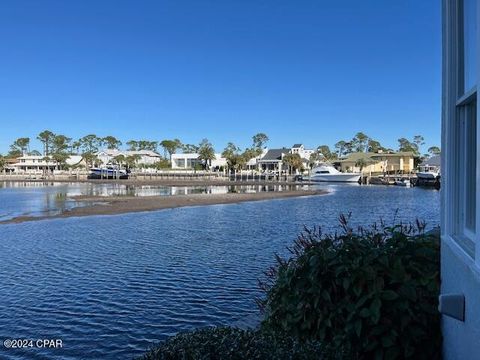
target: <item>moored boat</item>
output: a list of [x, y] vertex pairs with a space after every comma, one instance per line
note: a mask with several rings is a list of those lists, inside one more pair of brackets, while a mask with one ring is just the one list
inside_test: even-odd
[[102, 168], [91, 168], [90, 170], [90, 174], [88, 175], [88, 179], [128, 179], [128, 172], [125, 170], [114, 167], [106, 167]]
[[352, 183], [359, 182], [361, 175], [360, 173], [343, 173], [334, 168], [332, 165], [326, 164], [322, 164], [312, 169], [310, 177], [310, 181], [323, 182], [345, 182]]

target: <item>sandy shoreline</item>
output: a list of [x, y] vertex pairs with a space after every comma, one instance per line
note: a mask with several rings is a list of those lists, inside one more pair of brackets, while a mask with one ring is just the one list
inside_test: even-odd
[[90, 196], [79, 196], [74, 198], [75, 201], [92, 203], [90, 205], [77, 207], [63, 212], [59, 214], [39, 216], [20, 216], [4, 221], [0, 221], [0, 224], [17, 223], [55, 218], [79, 217], [97, 215], [109, 215], [148, 211], [190, 206], [196, 206], [222, 204], [229, 204], [250, 201], [255, 201], [297, 197], [319, 195], [325, 195], [327, 192], [323, 190], [292, 190], [290, 191], [278, 191], [251, 193], [204, 194], [175, 195], [171, 196], [147, 196], [143, 197], [123, 196], [114, 197]]

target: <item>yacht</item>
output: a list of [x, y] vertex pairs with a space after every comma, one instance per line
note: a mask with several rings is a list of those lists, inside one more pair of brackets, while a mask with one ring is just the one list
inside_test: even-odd
[[440, 174], [440, 172], [439, 167], [433, 166], [420, 166], [420, 170], [417, 174], [417, 178], [425, 180], [435, 180]]
[[441, 160], [440, 155], [437, 155], [430, 158], [421, 163], [419, 167], [419, 172], [417, 172], [417, 178], [420, 180], [433, 181], [440, 177], [440, 170]]
[[90, 174], [88, 175], [88, 179], [128, 179], [128, 172], [125, 170], [117, 168], [119, 167], [108, 166], [107, 167], [99, 168], [91, 168], [90, 170]]
[[311, 170], [310, 181], [327, 182], [359, 182], [361, 175], [360, 173], [343, 173], [334, 168], [332, 165], [326, 164], [322, 164], [315, 167]]

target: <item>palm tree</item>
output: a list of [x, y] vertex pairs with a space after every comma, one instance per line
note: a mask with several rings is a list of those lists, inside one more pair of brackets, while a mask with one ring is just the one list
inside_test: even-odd
[[199, 149], [198, 153], [199, 153], [198, 159], [202, 161], [205, 170], [208, 170], [211, 164], [211, 161], [215, 159], [215, 153], [214, 149], [212, 145], [208, 140], [209, 139], [203, 139], [199, 145]]
[[359, 168], [361, 173], [362, 172], [363, 172], [364, 167], [367, 166], [367, 163], [365, 159], [363, 158], [361, 158], [356, 161], [355, 166]]
[[289, 174], [292, 174], [293, 171], [300, 170], [303, 168], [303, 163], [302, 159], [299, 154], [292, 154], [290, 153], [285, 155], [282, 159], [283, 163], [285, 163], [289, 168]]

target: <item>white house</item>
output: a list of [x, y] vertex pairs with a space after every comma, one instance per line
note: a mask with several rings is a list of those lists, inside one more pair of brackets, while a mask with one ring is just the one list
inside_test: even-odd
[[[196, 165], [201, 166], [203, 162], [198, 159], [200, 154], [196, 153], [182, 153], [178, 154], [172, 154], [171, 159], [171, 163], [172, 169], [193, 169]], [[225, 158], [223, 158], [221, 154], [217, 153], [215, 155], [215, 159], [212, 160], [210, 168], [213, 169], [224, 167], [228, 164]]]
[[139, 156], [138, 164], [150, 165], [154, 164], [162, 159], [161, 155], [153, 151], [147, 150], [131, 151], [127, 150], [127, 151], [112, 149], [107, 149], [99, 151], [95, 154], [101, 162], [105, 165], [111, 163], [113, 159], [117, 156], [123, 155], [125, 157], [135, 155]]
[[301, 157], [304, 162], [304, 166], [306, 167], [309, 160], [311, 154], [315, 152], [313, 151], [315, 150], [305, 149], [303, 144], [294, 144], [292, 148], [289, 149], [287, 148], [269, 149], [268, 151], [264, 151], [261, 158], [257, 160], [258, 167], [262, 170], [272, 171], [276, 171], [280, 172], [285, 169], [283, 165], [283, 157], [287, 154], [297, 154]]
[[439, 308], [442, 314], [443, 352], [445, 359], [480, 359], [480, 212], [476, 210], [480, 204], [480, 168], [480, 155], [479, 132], [477, 118], [478, 112], [477, 89], [479, 85], [480, 63], [479, 48], [479, 20], [480, 0], [443, 0], [443, 75], [442, 118], [442, 168], [441, 241], [441, 274], [442, 282]]
[[[24, 155], [18, 158], [17, 157], [17, 162], [12, 164], [9, 168], [13, 169], [13, 173], [18, 174], [37, 174], [47, 172], [52, 172], [59, 166], [55, 161], [47, 159], [43, 156]], [[72, 166], [82, 164], [82, 157], [78, 155], [70, 155], [66, 160], [67, 165]]]
[[302, 159], [309, 160], [311, 153], [312, 155], [315, 151], [316, 150], [309, 149], [305, 149], [304, 145], [302, 144], [294, 144], [292, 148], [290, 149], [290, 153], [295, 154], [299, 154]]

